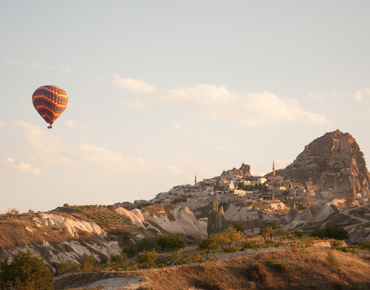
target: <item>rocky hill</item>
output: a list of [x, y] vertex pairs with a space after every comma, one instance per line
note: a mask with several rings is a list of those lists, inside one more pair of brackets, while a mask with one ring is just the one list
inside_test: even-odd
[[356, 198], [359, 192], [363, 197], [369, 194], [370, 175], [366, 166], [364, 155], [356, 141], [349, 133], [342, 133], [339, 129], [333, 132], [327, 133], [321, 137], [316, 139], [306, 146], [303, 152], [298, 155], [294, 162], [284, 169], [276, 173], [290, 179], [294, 179], [306, 185], [310, 194], [314, 192], [319, 194], [323, 197], [330, 199], [337, 198]]
[[222, 172], [221, 177], [228, 178], [238, 177], [243, 178], [250, 176], [251, 176], [250, 167], [250, 165], [242, 163], [241, 167], [239, 169], [235, 168], [225, 171]]

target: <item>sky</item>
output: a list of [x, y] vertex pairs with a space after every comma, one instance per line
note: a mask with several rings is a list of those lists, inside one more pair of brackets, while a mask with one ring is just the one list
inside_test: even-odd
[[[64, 204], [106, 204], [152, 198], [176, 185], [193, 184], [195, 175], [199, 181], [245, 163], [251, 165], [252, 174], [261, 175], [271, 172], [273, 160], [278, 168], [285, 168], [314, 139], [337, 129], [351, 134], [357, 141], [366, 158], [370, 155], [370, 37], [370, 1], [232, 1], [161, 1], [67, 1], [4, 1], [0, 2], [0, 212], [15, 208], [22, 212], [51, 210]], [[50, 130], [33, 106], [32, 93], [42, 85], [55, 85], [64, 89], [69, 97], [69, 105]]]

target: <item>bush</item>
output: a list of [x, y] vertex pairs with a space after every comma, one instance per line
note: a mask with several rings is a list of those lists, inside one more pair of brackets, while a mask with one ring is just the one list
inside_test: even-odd
[[123, 252], [123, 253], [127, 254], [128, 258], [131, 258], [135, 256], [136, 254], [136, 252], [132, 245], [128, 247], [127, 247], [122, 250]]
[[258, 250], [263, 247], [259, 244], [256, 244], [250, 241], [248, 241], [243, 244], [243, 248], [248, 249]]
[[302, 238], [303, 236], [303, 234], [299, 231], [295, 231], [291, 234], [294, 235], [299, 238]]
[[329, 251], [326, 259], [327, 261], [331, 266], [338, 267], [340, 266], [340, 262], [339, 261], [334, 255], [333, 251]]
[[138, 258], [137, 259], [140, 264], [146, 264], [147, 266], [147, 267], [157, 259], [158, 255], [158, 254], [154, 249], [150, 252], [148, 252], [144, 251], [138, 254]]
[[157, 247], [157, 243], [155, 239], [148, 238], [144, 238], [138, 242], [137, 243], [137, 248], [139, 252], [145, 251], [149, 251], [156, 248]]
[[111, 260], [112, 263], [116, 263], [114, 264], [118, 266], [123, 266], [126, 262], [128, 258], [128, 255], [126, 253], [122, 253], [118, 255], [112, 255], [110, 260]]
[[86, 255], [83, 259], [79, 267], [79, 270], [83, 272], [93, 272], [96, 270], [97, 260], [93, 255], [89, 256]]
[[56, 275], [62, 275], [64, 274], [77, 272], [79, 267], [78, 264], [77, 264], [71, 260], [64, 262], [60, 262], [56, 269]]
[[255, 281], [261, 282], [261, 283], [265, 282], [267, 277], [267, 273], [264, 266], [262, 264], [256, 263], [254, 265], [250, 266], [247, 270], [247, 276], [250, 280]]
[[13, 261], [10, 264], [8, 258], [3, 259], [0, 263], [0, 289], [21, 289], [34, 290], [41, 289], [45, 290], [54, 289], [54, 286], [51, 284], [52, 276], [51, 272], [43, 261], [43, 259], [32, 256], [31, 252], [29, 251], [25, 253], [20, 253], [15, 256]]
[[332, 225], [334, 226], [330, 226], [323, 229], [317, 229], [312, 231], [309, 236], [313, 237], [317, 237], [321, 239], [325, 238], [329, 238], [339, 240], [343, 240], [348, 238], [348, 231], [344, 229], [344, 228], [337, 225]]

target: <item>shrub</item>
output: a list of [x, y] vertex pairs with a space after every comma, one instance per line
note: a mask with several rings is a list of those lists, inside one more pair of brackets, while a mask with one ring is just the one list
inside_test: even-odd
[[295, 231], [291, 234], [294, 235], [299, 238], [302, 238], [303, 236], [303, 234], [299, 231]]
[[336, 267], [340, 267], [340, 263], [339, 261], [335, 256], [333, 252], [334, 251], [329, 251], [326, 259], [328, 263], [332, 266]]
[[243, 248], [247, 249], [251, 249], [258, 250], [263, 247], [259, 244], [256, 244], [250, 241], [248, 241], [243, 244]]
[[247, 274], [248, 278], [252, 280], [252, 281], [265, 282], [267, 277], [267, 273], [264, 266], [262, 264], [256, 263], [255, 263], [247, 269]]
[[16, 255], [11, 263], [7, 263], [9, 262], [8, 258], [3, 259], [0, 263], [0, 289], [23, 289], [32, 290], [43, 289], [45, 290], [54, 289], [54, 286], [51, 284], [52, 276], [51, 272], [43, 261], [43, 259], [32, 256], [31, 252], [29, 251], [25, 253], [20, 253]]
[[138, 242], [137, 243], [137, 248], [139, 252], [144, 251], [148, 251], [156, 248], [157, 247], [157, 243], [155, 239], [148, 238], [144, 238]]
[[135, 256], [136, 254], [136, 252], [132, 245], [128, 247], [127, 247], [122, 250], [123, 252], [123, 253], [127, 254], [128, 258], [131, 258]]
[[137, 259], [140, 264], [146, 264], [147, 266], [147, 267], [157, 259], [158, 255], [158, 254], [154, 249], [150, 252], [146, 252], [144, 251], [138, 254], [138, 258]]
[[344, 228], [337, 225], [332, 225], [334, 226], [330, 226], [323, 229], [317, 229], [312, 231], [309, 236], [313, 237], [317, 237], [321, 239], [326, 238], [330, 238], [339, 240], [343, 240], [348, 238], [348, 231], [344, 229]]
[[240, 248], [233, 246], [231, 246], [226, 248], [225, 247], [224, 252], [232, 254], [231, 255], [232, 258], [232, 255], [240, 250]]
[[111, 262], [116, 264], [118, 266], [123, 266], [126, 262], [128, 258], [128, 255], [126, 253], [122, 253], [118, 255], [112, 255], [110, 261], [111, 259]]
[[78, 264], [77, 264], [71, 260], [64, 262], [60, 262], [56, 269], [56, 275], [62, 275], [64, 274], [77, 272], [79, 267]]
[[88, 256], [86, 255], [83, 259], [79, 267], [79, 270], [83, 272], [92, 272], [96, 270], [97, 259], [93, 256], [94, 255]]

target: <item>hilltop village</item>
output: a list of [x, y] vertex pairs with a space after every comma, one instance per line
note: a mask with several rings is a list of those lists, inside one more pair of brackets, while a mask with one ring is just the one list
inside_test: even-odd
[[[274, 161], [272, 171], [264, 176], [252, 176], [249, 165], [243, 163], [239, 169], [235, 168], [227, 171], [223, 171], [221, 175], [199, 181], [195, 175], [194, 185], [187, 184], [175, 186], [168, 191], [159, 193], [151, 200], [138, 200], [134, 202], [134, 206], [150, 204], [168, 204], [170, 203], [182, 206], [188, 206], [191, 210], [208, 203], [212, 200], [216, 199], [222, 202], [232, 202], [237, 201], [241, 202], [256, 201], [271, 203], [271, 201], [283, 202], [288, 203], [292, 201], [300, 201], [304, 202], [308, 199], [303, 197], [315, 195], [310, 181], [304, 184], [297, 182], [293, 179], [287, 179], [276, 174]], [[127, 208], [129, 203], [125, 202], [116, 204]]]

